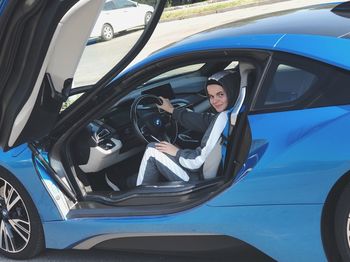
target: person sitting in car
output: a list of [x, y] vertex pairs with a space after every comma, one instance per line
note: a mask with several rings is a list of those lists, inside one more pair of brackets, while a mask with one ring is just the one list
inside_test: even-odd
[[207, 79], [206, 91], [210, 104], [218, 114], [206, 113], [198, 113], [189, 111], [185, 108], [174, 108], [168, 99], [161, 97], [163, 104], [157, 106], [171, 114], [174, 119], [178, 121], [181, 125], [190, 130], [203, 132], [204, 134], [200, 146], [195, 149], [181, 149], [171, 143], [164, 141], [148, 144], [142, 159], [137, 178], [136, 185], [152, 184], [160, 181], [162, 177], [169, 181], [181, 181], [198, 180], [201, 174], [205, 179], [215, 177], [218, 171], [220, 164], [224, 161], [228, 134], [230, 129], [229, 120], [230, 109], [232, 109], [239, 95], [240, 79], [239, 71], [224, 70], [216, 73]]

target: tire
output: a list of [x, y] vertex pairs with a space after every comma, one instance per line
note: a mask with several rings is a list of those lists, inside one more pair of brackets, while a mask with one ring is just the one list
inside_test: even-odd
[[146, 12], [144, 20], [145, 26], [148, 25], [148, 24], [150, 21], [152, 17], [153, 13], [151, 12]]
[[114, 32], [113, 27], [109, 24], [104, 24], [101, 31], [101, 36], [102, 40], [107, 41], [112, 40], [114, 36]]
[[34, 257], [44, 250], [45, 244], [42, 224], [36, 208], [32, 200], [27, 192], [20, 182], [11, 174], [3, 170], [0, 170], [0, 253], [5, 256], [12, 259], [26, 259]]
[[337, 248], [340, 255], [343, 261], [350, 261], [350, 217], [349, 219], [350, 211], [350, 184], [348, 184], [342, 192], [336, 205], [334, 225], [334, 229]]

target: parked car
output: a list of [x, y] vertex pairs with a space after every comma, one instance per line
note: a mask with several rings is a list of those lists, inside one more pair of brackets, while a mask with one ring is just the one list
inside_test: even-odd
[[[122, 61], [94, 85], [70, 90], [73, 75], [92, 26], [104, 1], [2, 1], [0, 27], [0, 88], [1, 92], [0, 153], [0, 253], [11, 258], [22, 259], [38, 255], [44, 248], [63, 249], [103, 249], [179, 251], [206, 251], [230, 249], [248, 244], [278, 261], [349, 261], [350, 165], [350, 54], [349, 27], [350, 2], [325, 4], [234, 23], [187, 38], [153, 54], [140, 62], [125, 69], [146, 43], [158, 21], [165, 3], [160, 1], [154, 11], [154, 17], [139, 40]], [[151, 94], [170, 97], [174, 106], [183, 106], [199, 113], [211, 110], [203, 91], [208, 76], [223, 69], [237, 70], [241, 76], [240, 98], [232, 117], [232, 132], [228, 139], [228, 151], [222, 170], [213, 178], [187, 182], [161, 181], [137, 187], [128, 183], [138, 169], [146, 144], [159, 135], [152, 132], [152, 122], [144, 120], [150, 116], [162, 120], [165, 127], [160, 135], [167, 135], [180, 146], [196, 146], [201, 135], [176, 126], [168, 115], [158, 111], [154, 101], [146, 102]], [[61, 105], [69, 96], [80, 92], [84, 93], [70, 106], [61, 112]], [[109, 187], [106, 177], [120, 187], [118, 192]]]
[[91, 38], [100, 38], [105, 41], [113, 39], [114, 35], [120, 32], [128, 30], [147, 25], [151, 19], [154, 9], [151, 5], [140, 4], [136, 2], [128, 0], [106, 0], [102, 10], [90, 35]]

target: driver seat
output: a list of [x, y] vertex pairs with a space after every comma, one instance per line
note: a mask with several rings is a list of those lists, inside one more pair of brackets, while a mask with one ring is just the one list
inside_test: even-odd
[[[241, 78], [239, 95], [232, 109], [230, 116], [230, 120], [229, 139], [233, 129], [237, 121], [238, 116], [242, 108], [246, 95], [246, 90], [248, 82], [248, 78], [254, 67], [253, 65], [245, 62], [240, 62], [239, 67], [240, 74]], [[210, 153], [207, 158], [202, 167], [201, 178], [205, 180], [214, 178], [215, 177], [222, 173], [223, 169], [223, 163], [225, 159], [222, 162], [222, 153], [221, 151], [223, 138], [221, 138]], [[226, 142], [229, 143], [229, 141]]]

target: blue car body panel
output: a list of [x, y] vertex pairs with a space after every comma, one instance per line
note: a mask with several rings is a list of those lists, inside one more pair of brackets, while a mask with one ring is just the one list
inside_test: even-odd
[[[273, 154], [281, 152], [282, 158], [288, 156], [282, 153], [285, 149], [289, 153], [289, 145], [297, 145], [313, 132], [317, 132], [316, 127], [322, 126], [325, 133], [329, 123], [329, 119], [336, 118], [340, 126], [349, 121], [349, 107], [335, 107], [331, 113], [327, 113], [327, 108], [310, 110], [310, 118], [296, 117], [287, 118], [291, 126], [301, 119], [300, 125], [314, 118], [309, 128], [302, 133], [295, 133], [291, 132], [287, 139], [283, 134], [271, 133], [267, 129], [259, 128], [261, 121], [268, 121], [272, 128], [278, 129], [276, 120], [287, 119], [282, 114], [291, 112], [278, 113], [260, 118], [256, 114], [250, 118], [254, 138], [263, 138], [272, 142], [267, 145], [252, 171], [248, 175], [220, 194], [205, 204], [190, 210], [175, 214], [160, 216], [132, 217], [116, 218], [112, 217], [102, 218], [86, 218], [62, 220], [57, 210], [35, 171], [31, 158], [31, 153], [25, 145], [12, 150], [2, 156], [6, 161], [8, 170], [13, 169], [12, 162], [16, 161], [18, 167], [17, 157], [21, 159], [23, 172], [16, 172], [17, 177], [26, 187], [36, 204], [43, 222], [46, 244], [47, 248], [84, 248], [90, 247], [84, 242], [97, 237], [127, 237], [149, 235], [191, 235], [195, 234], [206, 235], [227, 235], [244, 241], [256, 247], [277, 260], [290, 261], [326, 261], [321, 241], [320, 222], [323, 205], [324, 194], [321, 193], [317, 200], [305, 200], [308, 196], [295, 194], [295, 191], [313, 193], [309, 185], [322, 186], [327, 183], [329, 187], [336, 179], [336, 175], [326, 179], [329, 170], [325, 171], [320, 180], [316, 175], [317, 183], [310, 177], [309, 181], [295, 179], [288, 174], [289, 167], [284, 171], [279, 169], [281, 173], [269, 171], [274, 168], [269, 167]], [[42, 168], [40, 172], [42, 178], [50, 179]], [[273, 143], [271, 137], [275, 134], [279, 142]], [[305, 176], [305, 170], [300, 168], [300, 175]], [[344, 151], [344, 158], [349, 156]], [[216, 226], [220, 220], [220, 227]], [[295, 165], [295, 160], [290, 163]]]
[[0, 16], [1, 16], [7, 4], [7, 1], [9, 0], [1, 0], [0, 3]]
[[213, 29], [189, 37], [178, 43], [176, 43], [154, 54], [128, 70], [125, 73], [132, 69], [141, 67], [148, 63], [152, 63], [160, 58], [164, 58], [192, 52], [216, 49], [258, 49], [287, 52], [307, 57], [336, 66], [346, 69], [350, 69], [349, 39], [348, 18], [340, 16], [335, 12], [329, 11], [339, 3], [334, 3], [320, 5], [306, 9], [277, 13], [270, 17], [247, 19], [239, 23], [232, 23], [225, 26], [227, 28]]
[[274, 49], [276, 50], [290, 53], [303, 56], [317, 60], [332, 65], [348, 70], [350, 70], [350, 55], [348, 51], [350, 46], [350, 39], [334, 38], [326, 36], [310, 36], [312, 37], [301, 35], [285, 35], [276, 45]]
[[26, 145], [22, 145], [5, 153], [0, 150], [0, 165], [6, 169], [11, 173], [17, 177], [17, 178], [27, 190], [35, 204], [37, 205], [40, 217], [43, 222], [47, 221], [62, 220], [62, 217], [48, 192], [44, 186], [41, 179], [37, 173], [33, 164], [32, 153]]
[[330, 190], [339, 178], [350, 170], [350, 153], [348, 149], [350, 145], [350, 141], [347, 130], [350, 126], [350, 106], [340, 106], [336, 107], [329, 107], [264, 114], [250, 115], [249, 120], [252, 132], [252, 140], [261, 140], [267, 142], [267, 149], [250, 173], [231, 188], [216, 198], [211, 204], [217, 206], [263, 205], [286, 204], [323, 204]]
[[[258, 248], [278, 261], [326, 261], [321, 240], [320, 224], [323, 206], [330, 189], [342, 175], [350, 169], [349, 139], [346, 131], [350, 126], [350, 106], [337, 106], [248, 116], [253, 138], [251, 154], [257, 155], [258, 160], [245, 168], [253, 168], [248, 174], [205, 204], [190, 210], [175, 214], [162, 216], [86, 219], [70, 219], [66, 221], [48, 222], [44, 223], [48, 248], [86, 248], [85, 241], [96, 236], [127, 237], [147, 235], [200, 234], [228, 235], [246, 242]], [[65, 232], [72, 232], [70, 239], [65, 237]], [[329, 137], [330, 132], [335, 136]], [[220, 227], [216, 226], [220, 220]]]
[[143, 67], [147, 64], [150, 64], [162, 59], [195, 52], [215, 50], [235, 49], [240, 50], [245, 49], [287, 52], [293, 54], [311, 58], [332, 65], [348, 70], [350, 69], [350, 55], [348, 51], [350, 47], [350, 42], [348, 39], [336, 38], [327, 36], [305, 35], [291, 35], [283, 34], [230, 36], [231, 29], [223, 29], [216, 32], [196, 35], [170, 47], [160, 51], [152, 55], [123, 72], [128, 73]]
[[[208, 205], [204, 205], [191, 210], [171, 215], [162, 216], [95, 219], [78, 219], [44, 223], [47, 246], [51, 248], [90, 248], [95, 236], [108, 238], [140, 236], [185, 235], [221, 235], [232, 236], [240, 239], [258, 248], [278, 261], [306, 261], [326, 261], [321, 242], [319, 223], [323, 205], [277, 205], [267, 206], [263, 205], [232, 207], [212, 207]], [[68, 238], [66, 232], [70, 232]], [[88, 243], [91, 237], [92, 242]]]

